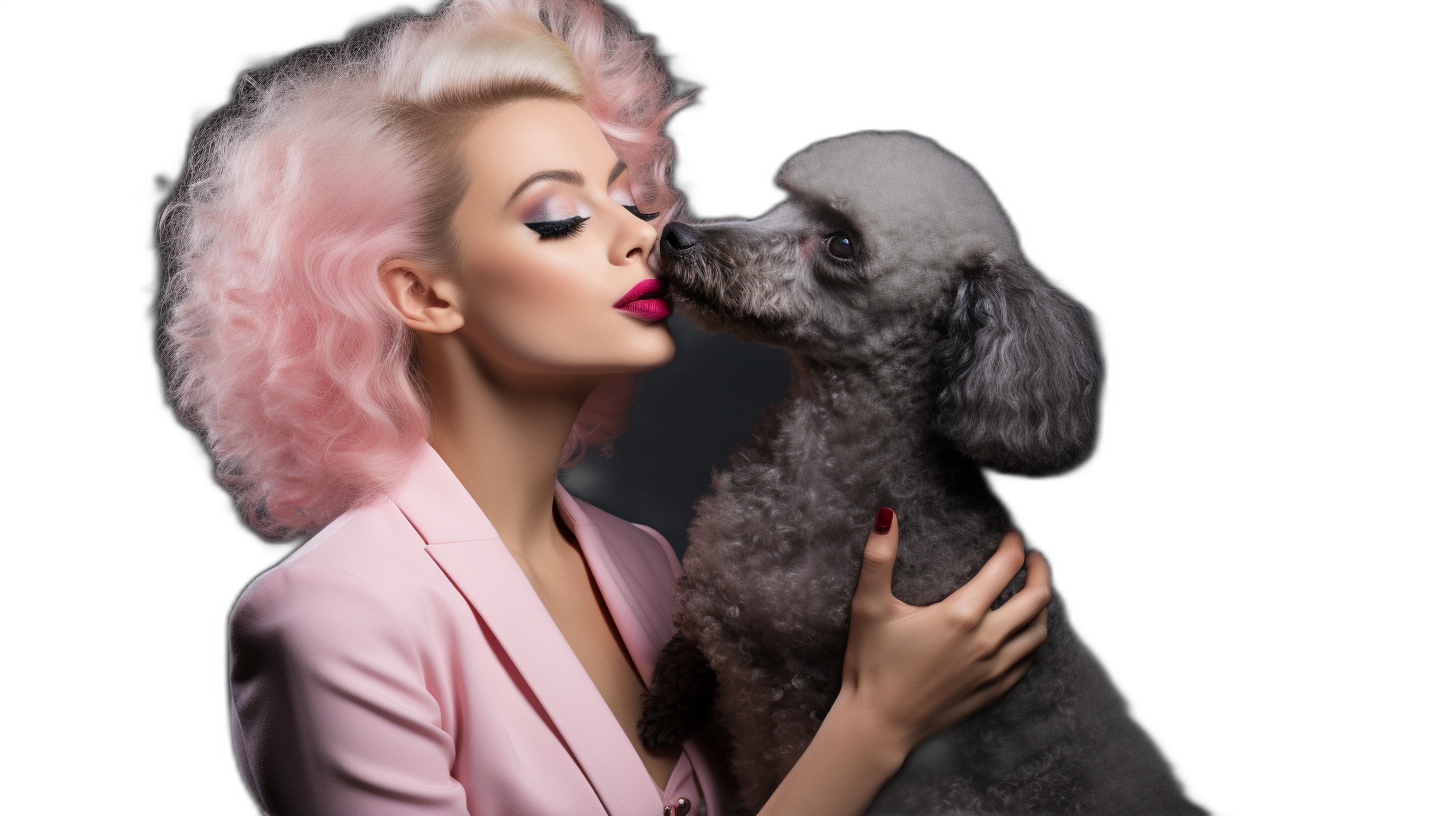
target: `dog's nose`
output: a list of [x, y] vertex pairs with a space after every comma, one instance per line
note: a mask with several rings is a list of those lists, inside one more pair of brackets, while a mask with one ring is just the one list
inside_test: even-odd
[[664, 229], [663, 242], [672, 252], [680, 252], [689, 249], [697, 244], [696, 236], [691, 228], [681, 223], [671, 223]]

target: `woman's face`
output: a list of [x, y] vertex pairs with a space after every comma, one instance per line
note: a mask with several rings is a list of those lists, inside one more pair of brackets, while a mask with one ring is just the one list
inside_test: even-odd
[[578, 106], [562, 101], [533, 99], [513, 102], [484, 114], [463, 139], [462, 156], [471, 181], [452, 222], [461, 249], [462, 331], [472, 351], [488, 365], [528, 374], [590, 374], [641, 371], [669, 362], [675, 349], [665, 321], [669, 308], [646, 264], [657, 233], [647, 214], [636, 210], [626, 171], [592, 119]]

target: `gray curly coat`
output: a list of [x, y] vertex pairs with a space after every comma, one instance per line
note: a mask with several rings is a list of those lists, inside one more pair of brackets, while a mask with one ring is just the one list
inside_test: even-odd
[[[791, 388], [698, 504], [678, 593], [678, 636], [661, 658], [641, 728], [648, 744], [673, 744], [697, 726], [710, 705], [730, 738], [741, 807], [756, 812], [806, 748], [839, 690], [849, 615], [866, 535], [878, 505], [894, 507], [902, 527], [892, 591], [906, 603], [935, 603], [974, 576], [1010, 526], [1009, 514], [988, 488], [979, 467], [1033, 476], [1072, 468], [1092, 452], [1102, 364], [1089, 314], [1050, 284], [1024, 259], [1012, 226], [985, 183], [971, 167], [928, 139], [907, 132], [862, 132], [817, 143], [788, 159], [776, 180], [790, 197], [758, 219], [670, 225], [663, 239], [664, 270], [677, 303], [700, 327], [787, 349], [792, 363]], [[1204, 814], [1183, 797], [1167, 763], [1131, 717], [1105, 673], [1071, 630], [1059, 597], [1049, 607], [1049, 635], [1024, 679], [1004, 698], [915, 750], [869, 810], [875, 814], [1017, 813]]]

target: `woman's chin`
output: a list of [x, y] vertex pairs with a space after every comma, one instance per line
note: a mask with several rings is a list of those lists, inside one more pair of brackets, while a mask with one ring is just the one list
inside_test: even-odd
[[596, 362], [588, 363], [582, 368], [577, 369], [580, 373], [598, 375], [635, 374], [660, 368], [671, 362], [676, 352], [675, 344], [664, 323], [651, 324], [662, 327], [649, 333], [645, 332], [634, 338], [631, 343], [604, 359], [599, 356]]
[[665, 320], [650, 325], [657, 329], [655, 342], [644, 349], [643, 358], [643, 364], [637, 371], [645, 371], [660, 368], [671, 362], [675, 355], [676, 347]]

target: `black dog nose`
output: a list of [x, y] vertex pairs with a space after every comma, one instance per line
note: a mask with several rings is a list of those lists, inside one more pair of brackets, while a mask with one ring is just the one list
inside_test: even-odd
[[696, 236], [691, 228], [681, 223], [671, 223], [664, 229], [663, 242], [672, 252], [681, 252], [691, 248], [698, 243]]

